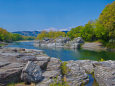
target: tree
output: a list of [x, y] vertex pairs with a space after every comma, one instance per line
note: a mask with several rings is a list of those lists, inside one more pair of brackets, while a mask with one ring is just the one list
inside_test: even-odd
[[97, 39], [101, 39], [107, 41], [109, 40], [108, 30], [106, 29], [105, 28], [98, 20], [95, 22], [95, 30], [94, 28], [95, 35]]
[[65, 32], [57, 31], [51, 31], [49, 32], [43, 31], [39, 34], [38, 35], [36, 39], [43, 40], [41, 39], [48, 38], [53, 38], [54, 39], [61, 36], [61, 37], [65, 37], [66, 36]]
[[108, 4], [104, 9], [100, 15], [99, 18], [100, 23], [106, 28], [104, 29], [107, 29], [109, 31], [108, 36], [109, 34], [109, 38], [115, 38], [115, 0], [112, 4]]
[[77, 37], [81, 37], [81, 31], [83, 28], [83, 26], [79, 26], [75, 28], [70, 29], [72, 30], [68, 32], [67, 35], [68, 36], [72, 39]]

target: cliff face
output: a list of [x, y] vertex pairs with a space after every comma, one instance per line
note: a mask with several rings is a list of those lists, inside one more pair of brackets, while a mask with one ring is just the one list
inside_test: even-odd
[[[57, 82], [62, 82], [63, 77], [64, 79], [67, 83], [70, 86], [79, 86], [88, 82], [89, 80], [87, 72], [88, 73], [94, 73], [94, 75], [96, 79], [100, 86], [113, 86], [115, 85], [114, 81], [115, 77], [115, 61], [105, 61], [101, 62], [86, 60], [68, 61], [67, 61], [65, 66], [62, 67], [63, 62], [56, 58], [50, 57], [43, 53], [43, 51], [39, 50], [26, 49], [18, 48], [4, 48], [0, 49], [0, 86], [6, 86], [8, 83], [24, 81], [25, 83], [30, 84], [31, 82], [35, 83], [36, 86], [48, 86], [55, 81], [55, 77], [57, 80]], [[68, 70], [70, 71], [65, 71]]]

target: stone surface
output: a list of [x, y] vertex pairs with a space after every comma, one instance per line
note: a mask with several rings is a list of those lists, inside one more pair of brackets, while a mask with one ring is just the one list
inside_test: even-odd
[[1, 48], [0, 51], [0, 86], [5, 85], [9, 83], [20, 81], [21, 80], [20, 76], [21, 78], [21, 73], [23, 68], [27, 63], [28, 61], [32, 61], [37, 65], [41, 67], [39, 68], [43, 68], [46, 69], [47, 66], [46, 66], [48, 62], [50, 59], [50, 57], [49, 57], [42, 52], [44, 51], [38, 50], [29, 49], [17, 48]]
[[67, 66], [70, 70], [66, 76], [68, 84], [70, 85], [68, 86], [81, 86], [82, 83], [87, 83], [89, 81], [88, 76], [85, 71], [80, 65], [79, 62], [75, 61], [69, 61], [67, 64]]
[[49, 83], [50, 85], [53, 81], [54, 83], [54, 78], [58, 77], [57, 78], [57, 80], [61, 80], [61, 74], [60, 69], [61, 61], [60, 63], [59, 59], [55, 58], [50, 58], [50, 60], [47, 65], [46, 71], [44, 72], [43, 73], [43, 77], [44, 77], [43, 81], [35, 85], [38, 86], [49, 86]]
[[[23, 65], [22, 65], [18, 63], [5, 63], [3, 67], [3, 63], [2, 66], [0, 68], [0, 86], [5, 85], [12, 82], [17, 82], [21, 80], [20, 78], [21, 72], [22, 68], [23, 70]], [[1, 62], [0, 61], [0, 63], [1, 63]]]
[[113, 61], [114, 62], [110, 61], [104, 61], [106, 62], [101, 62], [97, 64], [99, 65], [95, 64], [95, 68], [94, 73], [96, 79], [99, 84], [99, 86], [115, 86], [115, 62]]
[[58, 37], [60, 38], [53, 39], [43, 40], [39, 40], [34, 42], [34, 46], [39, 47], [39, 46], [42, 47], [55, 48], [61, 48], [59, 47], [68, 48], [74, 48], [72, 49], [80, 48], [80, 44], [83, 44], [84, 42], [82, 38], [81, 37], [75, 38], [75, 39], [71, 41], [70, 38], [66, 37]]
[[38, 82], [42, 80], [43, 79], [42, 72], [40, 66], [36, 64], [32, 61], [28, 61], [28, 63], [26, 65], [23, 69], [21, 75], [21, 79], [25, 82], [29, 83], [34, 82]]

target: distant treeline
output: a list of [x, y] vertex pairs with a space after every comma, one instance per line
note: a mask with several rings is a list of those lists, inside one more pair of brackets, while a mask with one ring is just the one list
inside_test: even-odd
[[23, 36], [18, 34], [14, 34], [9, 32], [6, 30], [2, 28], [0, 28], [0, 41], [7, 42], [17, 41], [22, 40], [32, 40], [36, 38], [33, 37]]
[[38, 35], [36, 39], [43, 40], [41, 39], [48, 38], [53, 38], [54, 39], [61, 36], [61, 37], [65, 37], [66, 35], [66, 33], [65, 32], [57, 31], [53, 31], [45, 32], [47, 31], [43, 31], [39, 34]]
[[62, 32], [52, 32], [54, 31], [46, 32], [44, 31], [39, 34], [38, 33], [37, 39], [43, 39], [45, 37], [51, 38], [55, 38], [60, 36], [64, 36], [62, 37], [66, 36], [71, 37], [69, 38], [73, 39], [77, 37], [82, 37], [84, 40], [89, 41], [98, 41], [96, 40], [100, 41], [106, 46], [113, 48], [115, 48], [115, 0], [112, 4], [108, 4], [104, 9], [97, 20], [93, 21], [89, 21], [88, 23], [83, 26], [79, 26], [75, 28], [73, 28], [66, 34]]

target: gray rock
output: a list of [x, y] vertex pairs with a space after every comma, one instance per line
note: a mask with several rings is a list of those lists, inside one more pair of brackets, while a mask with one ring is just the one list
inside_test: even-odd
[[80, 37], [76, 38], [73, 40], [75, 43], [84, 43], [84, 40]]
[[54, 39], [50, 39], [46, 41], [47, 40], [39, 40], [34, 42], [34, 46], [42, 47], [55, 48], [63, 48], [61, 47], [66, 48], [74, 48], [72, 49], [80, 48], [80, 44], [84, 43], [83, 39], [81, 37], [75, 38], [75, 39], [71, 41], [70, 38], [66, 37], [61, 37]]
[[70, 43], [70, 48], [75, 49], [81, 48], [80, 47], [80, 43]]
[[21, 78], [23, 80], [28, 83], [34, 82], [38, 82], [42, 80], [43, 79], [42, 72], [39, 65], [38, 65], [31, 61], [28, 61], [28, 62], [22, 71]]
[[0, 68], [10, 64], [9, 62], [0, 62]]
[[50, 85], [53, 81], [54, 83], [54, 78], [58, 77], [56, 78], [58, 79], [56, 80], [61, 81], [61, 73], [60, 69], [61, 61], [60, 63], [59, 59], [55, 58], [50, 58], [50, 60], [47, 65], [46, 71], [43, 72], [43, 75], [44, 79], [42, 80], [43, 81], [35, 85], [38, 86], [49, 86], [49, 83]]
[[[22, 65], [18, 63], [10, 63], [10, 65], [7, 61], [7, 63], [3, 64], [2, 65], [0, 68], [0, 85], [3, 86], [1, 85], [5, 86], [9, 83], [13, 82], [11, 83], [16, 82], [17, 82], [21, 80], [20, 78], [21, 72], [23, 68], [23, 65]], [[0, 61], [0, 63], [1, 63], [1, 62]], [[3, 65], [4, 65], [4, 66], [3, 67]]]
[[80, 66], [88, 73], [93, 73], [94, 71], [94, 65], [93, 64], [99, 63], [97, 61], [85, 60], [79, 60], [76, 62], [79, 62]]
[[[115, 66], [115, 64], [113, 64], [114, 62], [114, 60], [112, 64], [108, 63], [108, 61], [104, 61], [106, 62], [101, 62], [100, 65], [95, 65], [95, 67], [94, 74], [96, 79], [99, 84], [99, 86], [115, 86], [115, 67], [112, 66]], [[110, 62], [110, 61], [109, 60], [109, 62]]]
[[66, 37], [62, 37], [55, 39], [56, 43], [66, 43], [71, 40], [69, 39], [71, 38]]
[[60, 69], [61, 61], [60, 63], [59, 59], [55, 58], [51, 58], [49, 62], [48, 63], [47, 67], [47, 71], [58, 70]]
[[35, 57], [37, 58], [36, 64], [38, 64], [42, 70], [46, 70], [48, 62], [50, 61], [50, 57], [49, 57], [45, 55], [43, 55]]
[[88, 76], [83, 68], [81, 67], [80, 66], [79, 62], [75, 61], [77, 62], [73, 61], [69, 61], [67, 65], [67, 66], [70, 70], [70, 72], [68, 72], [67, 76], [66, 74], [67, 80], [68, 83], [69, 81], [69, 85], [72, 86], [79, 86], [83, 83], [87, 83], [89, 81]]

